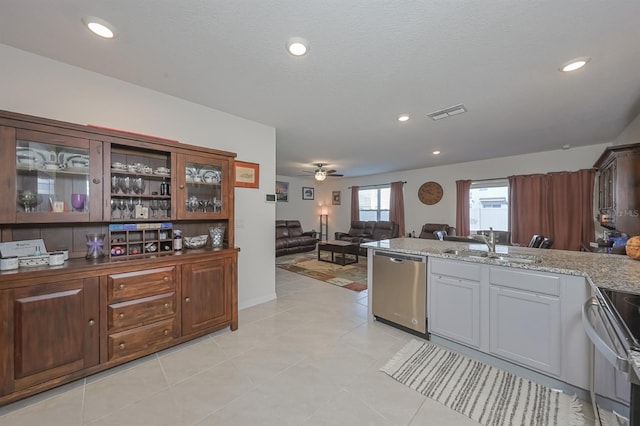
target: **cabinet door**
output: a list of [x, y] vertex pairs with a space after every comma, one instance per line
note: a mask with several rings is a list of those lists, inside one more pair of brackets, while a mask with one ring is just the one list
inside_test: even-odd
[[19, 223], [78, 222], [102, 221], [102, 146], [101, 142], [71, 136], [19, 129], [15, 129], [15, 139], [1, 148], [3, 156], [8, 155], [12, 160], [4, 160], [9, 171], [3, 171], [13, 176], [14, 183], [5, 200], [13, 211], [11, 219]]
[[232, 318], [232, 261], [228, 257], [211, 262], [200, 262], [182, 265], [182, 333], [186, 335], [230, 322]]
[[229, 195], [234, 183], [230, 181], [230, 163], [228, 159], [210, 157], [186, 155], [178, 155], [177, 162], [177, 178], [178, 182], [177, 203], [177, 219], [223, 219], [229, 217], [231, 199]]
[[12, 361], [8, 371], [13, 380], [13, 390], [19, 390], [96, 365], [99, 361], [99, 328], [98, 324], [99, 300], [98, 278], [70, 280], [27, 287], [13, 290], [9, 308], [12, 312], [13, 324], [12, 348], [11, 353]]
[[559, 297], [509, 289], [491, 285], [490, 291], [490, 353], [511, 360], [519, 364], [541, 371], [558, 376], [560, 372], [561, 327], [560, 322], [560, 302]]
[[431, 274], [431, 286], [429, 307], [430, 311], [428, 312], [430, 332], [436, 335], [448, 338], [463, 344], [474, 347], [480, 347], [480, 283], [457, 278]]

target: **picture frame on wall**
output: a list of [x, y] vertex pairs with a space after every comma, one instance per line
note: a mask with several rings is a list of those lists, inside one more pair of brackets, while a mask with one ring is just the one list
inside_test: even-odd
[[255, 188], [259, 188], [259, 164], [255, 163], [246, 162], [240, 161], [235, 161], [235, 187]]
[[302, 199], [305, 200], [314, 200], [314, 188], [310, 187], [302, 187]]
[[275, 187], [276, 195], [276, 202], [288, 202], [289, 184], [289, 182], [277, 181], [276, 182], [276, 189]]
[[340, 205], [341, 203], [341, 191], [332, 191], [332, 204], [335, 205]]

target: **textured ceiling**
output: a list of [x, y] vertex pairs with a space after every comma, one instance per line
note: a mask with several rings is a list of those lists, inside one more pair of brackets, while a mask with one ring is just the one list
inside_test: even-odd
[[[566, 143], [575, 146], [601, 143], [613, 140], [640, 111], [640, 1], [564, 0], [439, 0], [435, 1], [327, 0], [153, 0], [3, 0], [0, 4], [0, 43], [15, 47], [250, 119], [277, 128], [277, 174], [294, 176], [313, 169], [312, 163], [326, 163], [348, 177], [557, 149]], [[114, 24], [119, 36], [111, 41], [100, 40], [82, 27], [81, 18], [86, 15], [97, 16]], [[310, 52], [298, 59], [285, 53], [285, 42], [295, 35], [310, 41]], [[466, 106], [469, 113], [434, 122], [425, 114], [460, 103]], [[581, 55], [594, 58], [585, 68], [569, 75], [558, 72], [559, 65]], [[395, 121], [402, 112], [413, 117], [406, 124]], [[436, 158], [431, 153], [435, 148], [443, 152]]]

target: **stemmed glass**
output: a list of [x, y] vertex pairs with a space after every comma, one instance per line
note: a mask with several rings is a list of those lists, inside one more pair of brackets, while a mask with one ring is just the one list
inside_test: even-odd
[[118, 207], [118, 200], [114, 199], [111, 199], [110, 201], [111, 211], [111, 215], [112, 219], [115, 219], [114, 213], [115, 211]]
[[117, 206], [118, 210], [120, 210], [120, 219], [124, 219], [124, 212], [127, 208], [126, 201], [125, 199], [120, 199], [116, 202], [118, 203]]
[[152, 216], [154, 219], [157, 215], [157, 211], [159, 208], [159, 204], [157, 199], [152, 199], [149, 204], [149, 208], [150, 208], [152, 212]]
[[133, 199], [134, 198], [129, 198], [126, 202], [127, 209], [129, 210], [129, 217], [130, 219], [133, 218], [133, 212], [135, 208], [135, 203]]
[[169, 200], [165, 199], [161, 200], [159, 200], [159, 208], [161, 212], [161, 217], [166, 218], [170, 217], [169, 216], [168, 210], [170, 209], [170, 204]]

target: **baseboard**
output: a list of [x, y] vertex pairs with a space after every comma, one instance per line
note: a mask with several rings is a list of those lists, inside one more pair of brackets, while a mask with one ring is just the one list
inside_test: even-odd
[[277, 296], [275, 292], [274, 292], [267, 295], [243, 301], [243, 302], [238, 304], [238, 309], [240, 310], [248, 308], [253, 306], [271, 301], [277, 299]]

